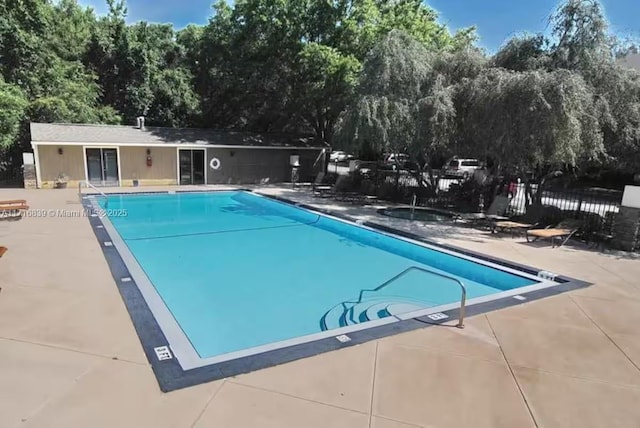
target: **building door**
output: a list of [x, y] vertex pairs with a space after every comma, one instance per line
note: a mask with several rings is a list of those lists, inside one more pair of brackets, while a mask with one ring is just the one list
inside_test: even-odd
[[113, 148], [86, 148], [87, 178], [90, 183], [97, 186], [119, 186], [118, 160], [118, 154], [117, 149]]
[[179, 149], [179, 175], [180, 173], [179, 181], [181, 185], [194, 185], [205, 184], [205, 149], [196, 149], [192, 150], [188, 149]]

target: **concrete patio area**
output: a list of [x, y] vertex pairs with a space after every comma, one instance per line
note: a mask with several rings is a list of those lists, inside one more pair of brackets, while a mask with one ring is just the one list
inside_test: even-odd
[[[447, 327], [430, 327], [243, 375], [164, 394], [159, 389], [99, 245], [86, 217], [51, 215], [81, 210], [76, 189], [56, 190], [0, 189], [0, 199], [27, 199], [32, 210], [20, 221], [0, 221], [0, 244], [10, 249], [0, 260], [0, 427], [100, 428], [309, 427], [387, 428], [532, 427], [640, 427], [640, 257], [631, 254], [593, 251], [579, 244], [552, 249], [548, 243], [527, 244], [525, 240], [452, 225], [414, 223], [379, 216], [373, 207], [355, 206], [309, 196], [307, 192], [268, 186], [261, 191], [319, 205], [358, 218], [398, 227], [439, 241], [592, 282], [593, 286], [561, 295], [469, 318], [463, 330]], [[151, 191], [159, 188], [137, 188], [128, 191]]]

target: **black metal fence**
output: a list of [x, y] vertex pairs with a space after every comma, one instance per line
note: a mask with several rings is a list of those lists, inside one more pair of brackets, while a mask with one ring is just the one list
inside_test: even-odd
[[[353, 175], [353, 190], [393, 202], [410, 204], [415, 194], [419, 205], [442, 208], [460, 212], [476, 212], [489, 209], [496, 194], [508, 194], [510, 202], [504, 215], [516, 218], [524, 216], [528, 207], [534, 204], [542, 206], [540, 223], [555, 224], [567, 218], [584, 220], [586, 230], [590, 232], [609, 232], [621, 205], [622, 191], [618, 190], [591, 187], [587, 188], [549, 187], [538, 193], [538, 184], [531, 184], [528, 190], [523, 182], [510, 187], [504, 183], [486, 183], [481, 185], [474, 179], [468, 180], [440, 177], [438, 171], [426, 172], [421, 174], [409, 171], [395, 171], [367, 165]], [[423, 185], [418, 185], [421, 179]]]
[[541, 193], [537, 194], [537, 185], [532, 186], [531, 191], [528, 195], [523, 185], [519, 185], [511, 201], [508, 214], [515, 215], [524, 215], [528, 206], [534, 203], [539, 203], [543, 208], [544, 218], [541, 219], [548, 224], [556, 223], [566, 219], [578, 219], [583, 221], [584, 225], [583, 230], [587, 232], [602, 232], [611, 233], [616, 215], [619, 211], [622, 199], [622, 191], [613, 189], [593, 188], [559, 188], [543, 189]]

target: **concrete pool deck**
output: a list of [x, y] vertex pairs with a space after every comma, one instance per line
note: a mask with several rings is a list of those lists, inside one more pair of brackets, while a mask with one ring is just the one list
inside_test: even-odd
[[[260, 191], [318, 205], [362, 219], [403, 229], [435, 240], [593, 282], [588, 288], [467, 319], [465, 330], [434, 326], [243, 375], [164, 394], [159, 389], [97, 241], [86, 218], [73, 216], [81, 209], [75, 189], [45, 190], [2, 189], [0, 199], [27, 199], [32, 211], [20, 221], [0, 221], [0, 244], [10, 249], [0, 260], [0, 427], [288, 427], [533, 427], [640, 427], [640, 256], [621, 253], [597, 253], [579, 245], [553, 249], [546, 243], [527, 244], [524, 239], [493, 236], [485, 232], [448, 225], [428, 225], [381, 217], [370, 207], [360, 207], [311, 197], [305, 192], [269, 186]], [[118, 191], [178, 190], [174, 188], [107, 189]]]

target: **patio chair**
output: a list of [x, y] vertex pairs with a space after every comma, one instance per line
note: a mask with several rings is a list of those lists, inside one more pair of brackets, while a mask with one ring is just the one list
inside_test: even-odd
[[474, 225], [480, 223], [487, 224], [492, 227], [493, 223], [497, 221], [506, 221], [510, 219], [504, 215], [509, 205], [510, 200], [507, 196], [497, 195], [490, 206], [485, 213], [461, 214], [455, 219], [472, 223]]
[[324, 192], [337, 200], [341, 200], [345, 201], [357, 197], [358, 193], [353, 191], [352, 190], [352, 184], [348, 176], [340, 175], [334, 184], [329, 191]]
[[615, 220], [617, 213], [611, 211], [607, 212], [599, 225], [587, 235], [587, 243], [591, 249], [599, 249], [603, 251], [610, 245], [614, 237], [613, 233]]
[[[555, 227], [553, 228], [538, 229], [526, 230], [526, 236], [527, 242], [534, 242], [541, 238], [546, 239], [550, 239], [553, 248], [557, 246], [559, 247], [563, 245], [576, 233], [583, 227], [583, 222], [578, 220], [564, 220]], [[558, 241], [559, 245], [556, 245], [556, 241]]]
[[325, 172], [321, 171], [317, 175], [314, 181], [311, 186], [312, 194], [317, 195], [321, 195], [325, 192], [331, 191], [334, 186], [323, 184], [325, 177]]

